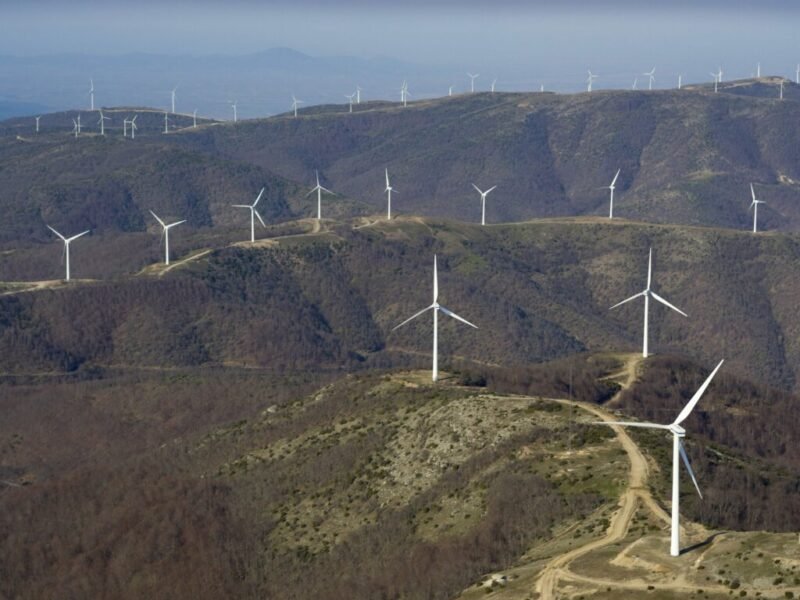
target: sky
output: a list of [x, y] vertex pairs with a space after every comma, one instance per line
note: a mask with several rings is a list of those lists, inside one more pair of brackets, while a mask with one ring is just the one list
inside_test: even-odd
[[589, 1], [497, 0], [491, 2], [472, 0], [356, 0], [230, 1], [224, 2], [192, 1], [48, 0], [0, 1], [0, 54], [29, 55], [57, 53], [111, 54], [145, 52], [172, 54], [245, 54], [283, 45], [316, 56], [345, 55], [365, 57], [388, 56], [407, 61], [443, 64], [475, 63], [476, 68], [533, 66], [547, 62], [568, 66], [579, 61], [609, 66], [616, 62], [676, 64], [699, 57], [708, 62], [753, 62], [759, 60], [776, 68], [796, 64], [800, 54], [794, 43], [800, 3], [786, 0], [698, 0], [694, 2], [642, 0]]
[[[88, 76], [103, 77], [100, 67], [75, 70], [75, 92], [59, 79], [58, 88], [41, 76], [48, 71], [38, 70], [27, 86], [19, 86], [20, 70], [3, 79], [3, 57], [78, 54], [104, 57], [146, 52], [176, 56], [246, 55], [284, 46], [316, 57], [390, 58], [419, 68], [418, 92], [429, 95], [453, 82], [462, 87], [465, 70], [481, 73], [480, 83], [485, 89], [495, 77], [501, 90], [539, 89], [540, 84], [553, 91], [580, 91], [590, 68], [598, 77], [596, 89], [643, 86], [644, 72], [656, 67], [656, 87], [674, 86], [680, 73], [684, 82], [710, 81], [710, 72], [722, 67], [726, 79], [751, 77], [760, 61], [763, 73], [794, 78], [800, 50], [796, 42], [800, 13], [800, 2], [792, 0], [493, 0], [337, 0], [249, 1], [101, 0], [0, 0], [0, 84], [11, 85], [13, 94], [0, 86], [0, 98], [12, 96], [53, 106], [52, 96], [81, 92]], [[188, 81], [179, 74], [155, 71], [152, 94], [160, 94], [169, 81]], [[241, 93], [247, 82], [230, 80], [224, 94]], [[290, 88], [275, 90], [274, 107], [283, 106]], [[375, 87], [384, 98], [397, 86], [376, 80]], [[315, 102], [324, 96], [306, 88], [302, 91]], [[343, 101], [338, 87], [330, 89], [330, 97]], [[37, 96], [35, 85], [51, 86]], [[444, 71], [448, 81], [436, 79]], [[222, 95], [216, 102], [226, 104]]]

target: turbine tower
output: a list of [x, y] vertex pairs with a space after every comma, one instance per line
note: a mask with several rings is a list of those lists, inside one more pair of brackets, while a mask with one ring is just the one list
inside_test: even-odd
[[135, 139], [135, 132], [138, 128], [135, 122], [138, 117], [138, 114], [131, 119], [129, 123], [131, 128], [131, 139]]
[[197, 109], [194, 109], [193, 114], [193, 128], [197, 129]]
[[36, 126], [36, 133], [39, 133], [40, 127], [40, 122], [41, 116], [37, 116], [36, 118], [35, 116]]
[[686, 430], [680, 425], [690, 414], [699, 401], [724, 361], [722, 359], [719, 363], [672, 423], [668, 425], [645, 422], [631, 422], [601, 421], [596, 424], [614, 425], [626, 427], [636, 427], [668, 431], [672, 434], [673, 444], [672, 477], [671, 528], [670, 556], [680, 556], [680, 528], [679, 495], [680, 461], [682, 460], [701, 499], [702, 495], [694, 473], [690, 465], [682, 440], [686, 435]]
[[169, 123], [168, 114], [165, 110], [164, 117], [164, 129], [163, 133], [168, 135], [169, 131]]
[[297, 99], [293, 94], [292, 96], [292, 102], [291, 107], [293, 111], [294, 114], [294, 118], [297, 118], [298, 114], [298, 105], [305, 102], [305, 101]]
[[396, 191], [390, 184], [388, 172], [388, 167], [385, 171], [386, 184], [385, 193], [387, 193], [387, 200], [388, 198], [387, 207], [387, 220], [391, 220], [391, 200], [392, 192]]
[[235, 124], [238, 120], [237, 107], [237, 101], [230, 102], [233, 112], [233, 120]]
[[765, 204], [765, 202], [757, 199], [754, 190], [753, 183], [750, 184], [751, 190], [752, 202], [749, 208], [754, 210], [753, 229], [753, 233], [757, 233], [757, 220], [758, 204]]
[[481, 226], [485, 225], [485, 216], [486, 200], [486, 196], [498, 186], [494, 186], [485, 191], [480, 190], [473, 182], [472, 184], [473, 188], [480, 194], [481, 198]]
[[172, 90], [171, 93], [171, 111], [174, 115], [176, 111], [176, 92], [178, 88], [177, 84]]
[[588, 76], [586, 81], [587, 83], [587, 92], [591, 92], [592, 91], [592, 87], [594, 80], [598, 78], [598, 76], [593, 74], [592, 74], [591, 70], [588, 70]]
[[151, 213], [161, 226], [162, 228], [162, 236], [165, 241], [165, 265], [170, 265], [169, 254], [169, 230], [173, 227], [186, 222], [186, 220], [182, 220], [168, 225], [158, 217], [154, 211], [150, 210]]
[[614, 195], [615, 185], [621, 171], [619, 168], [608, 188], [610, 192], [610, 204], [609, 219], [613, 219]]
[[90, 101], [90, 110], [94, 112], [94, 94], [95, 90], [93, 82], [93, 79], [90, 79], [90, 89], [89, 93]]
[[53, 228], [48, 225], [47, 227], [61, 239], [64, 243], [63, 257], [65, 258], [66, 272], [65, 281], [70, 281], [70, 259], [69, 246], [71, 242], [88, 233], [89, 233], [90, 229], [69, 238], [66, 238]]
[[308, 196], [317, 191], [318, 208], [317, 215], [317, 220], [321, 220], [321, 195], [323, 191], [335, 195], [335, 193], [320, 185], [319, 176], [318, 171], [315, 171], [316, 177], [316, 186], [305, 196]]
[[77, 121], [73, 118], [72, 120], [73, 124], [73, 128], [72, 133], [74, 133], [74, 137], [77, 138], [79, 134], [79, 126]]
[[353, 107], [354, 99], [356, 95], [356, 93], [352, 93], [354, 94], [345, 94], [344, 97], [348, 99], [349, 103], [349, 113], [353, 113]]
[[678, 84], [677, 89], [680, 90], [682, 89], [682, 74], [679, 74], [678, 77]]
[[616, 304], [610, 308], [610, 310], [618, 307], [626, 303], [639, 297], [644, 297], [644, 321], [643, 344], [643, 357], [648, 358], [648, 333], [649, 311], [649, 299], [652, 298], [684, 316], [688, 318], [688, 315], [668, 302], [651, 290], [652, 272], [652, 248], [650, 248], [648, 267], [647, 285], [646, 289], [623, 301]]
[[257, 218], [264, 228], [266, 227], [264, 222], [262, 218], [256, 209], [256, 207], [262, 196], [266, 188], [262, 188], [259, 193], [256, 199], [252, 205], [232, 205], [233, 207], [246, 208], [250, 210], [251, 216], [251, 228], [250, 226], [251, 234], [251, 243], [254, 243], [255, 239], [254, 233], [255, 229], [254, 228], [255, 218]]
[[393, 331], [408, 323], [429, 310], [433, 310], [433, 344], [432, 367], [432, 382], [438, 381], [438, 312], [440, 311], [447, 315], [472, 327], [478, 330], [478, 327], [449, 310], [438, 303], [438, 289], [437, 258], [435, 254], [434, 258], [433, 285], [433, 303], [426, 308], [418, 312], [392, 329]]
[[652, 90], [652, 86], [655, 80], [654, 74], [655, 72], [655, 66], [651, 71], [643, 73], [643, 74], [649, 78], [648, 90]]
[[761, 63], [759, 62], [758, 61], [757, 66], [756, 78], [760, 79], [761, 77]]
[[467, 73], [468, 77], [470, 78], [471, 92], [472, 93], [474, 93], [475, 89], [474, 88], [475, 79], [480, 76], [478, 75], [480, 74], [475, 74]]
[[355, 93], [356, 97], [356, 104], [360, 104], [361, 99], [360, 95], [363, 90], [359, 85], [358, 86], [357, 84]]

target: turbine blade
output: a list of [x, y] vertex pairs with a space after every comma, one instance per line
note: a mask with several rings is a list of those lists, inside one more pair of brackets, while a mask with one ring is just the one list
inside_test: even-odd
[[697, 404], [713, 378], [724, 362], [723, 358], [712, 372], [683, 409], [674, 422], [673, 425], [678, 425], [685, 420]]
[[624, 304], [639, 297], [644, 295], [647, 292], [643, 291], [642, 291], [629, 298], [626, 299], [621, 302], [618, 303], [611, 307], [610, 307], [609, 311]]
[[408, 323], [429, 310], [433, 309], [435, 305], [431, 305], [416, 313], [412, 316], [393, 328], [391, 331], [393, 331], [399, 328]]
[[451, 311], [440, 305], [439, 309], [445, 314], [472, 327], [478, 330], [478, 327], [470, 322]]
[[472, 184], [473, 188], [477, 191], [478, 191], [478, 193], [482, 195], [483, 193], [473, 182]]
[[683, 444], [679, 439], [679, 449], [680, 455], [689, 474], [700, 498], [702, 499], [703, 497], [698, 484], [694, 473], [692, 469], [687, 455]]
[[649, 251], [648, 273], [647, 280], [647, 290], [650, 290], [652, 277], [652, 246]]
[[386, 184], [386, 188], [389, 189], [390, 185], [389, 177], [388, 172], [388, 167], [385, 171]]
[[611, 187], [615, 186], [615, 184], [620, 174], [621, 170], [622, 169], [618, 169], [612, 181], [611, 186]]
[[656, 429], [663, 429], [668, 430], [670, 426], [646, 422], [627, 422], [605, 421], [597, 421], [592, 423], [593, 424], [615, 425], [627, 427], [634, 427]]
[[751, 190], [751, 194], [753, 202], [757, 201], [756, 200], [756, 197], [754, 191], [754, 187], [752, 183], [750, 185]]
[[436, 254], [434, 257], [433, 288], [433, 303], [435, 304], [438, 299], [438, 258]]
[[688, 317], [688, 315], [655, 293], [654, 292], [650, 292], [653, 298], [666, 306], [683, 315], [684, 316]]
[[253, 206], [254, 209], [256, 205], [257, 205], [261, 198], [266, 188], [262, 187], [255, 201], [252, 206]]
[[488, 189], [485, 193], [487, 195], [497, 187], [496, 185]]
[[313, 189], [306, 194], [306, 197], [310, 196], [312, 194], [317, 191], [317, 189], [319, 188], [315, 187]]
[[262, 218], [258, 212], [255, 208], [252, 208], [253, 212], [258, 219], [264, 228], [266, 228], [266, 226]]
[[88, 234], [91, 230], [87, 230], [85, 231], [65, 240], [68, 243], [83, 236], [84, 235]]
[[62, 240], [66, 241], [66, 239], [63, 235], [58, 232], [53, 228], [48, 225], [47, 224], [48, 229], [49, 229], [54, 233]]
[[171, 224], [165, 227], [168, 229], [176, 226], [186, 222], [188, 220], [182, 220]]
[[247, 208], [249, 209], [253, 208], [249, 205], [230, 205], [233, 207]]
[[155, 214], [153, 210], [149, 210], [149, 211], [159, 223], [162, 227], [166, 227], [165, 223]]
[[320, 188], [321, 190], [333, 195], [336, 195], [336, 193], [324, 187], [320, 186]]

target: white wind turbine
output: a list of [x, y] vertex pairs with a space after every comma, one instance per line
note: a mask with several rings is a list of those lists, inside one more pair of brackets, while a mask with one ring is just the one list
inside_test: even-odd
[[238, 120], [237, 105], [237, 101], [230, 102], [233, 112], [233, 120], [235, 124]]
[[356, 87], [355, 95], [356, 97], [356, 104], [360, 104], [361, 99], [360, 95], [363, 90], [358, 84]]
[[480, 190], [473, 182], [472, 184], [473, 188], [480, 194], [481, 198], [481, 226], [485, 225], [485, 216], [486, 200], [486, 196], [498, 186], [494, 186], [485, 191]]
[[782, 100], [783, 100], [784, 96], [784, 84], [785, 82], [783, 78], [782, 78], [780, 82], [780, 88], [779, 99]]
[[255, 218], [257, 218], [264, 228], [266, 227], [264, 222], [262, 218], [256, 209], [256, 207], [262, 196], [266, 188], [262, 188], [259, 193], [256, 199], [252, 205], [232, 205], [233, 207], [246, 208], [250, 210], [251, 216], [251, 228], [250, 226], [251, 234], [251, 243], [255, 242], [255, 227], [254, 229]]
[[682, 89], [682, 74], [679, 74], [678, 77], [678, 84], [677, 89], [680, 90]]
[[76, 121], [77, 129], [77, 133], [80, 134], [81, 132], [81, 115], [82, 114], [78, 113], [77, 118], [77, 123]]
[[702, 495], [694, 473], [690, 465], [682, 440], [686, 435], [686, 430], [680, 425], [691, 413], [699, 401], [724, 361], [722, 359], [712, 372], [681, 411], [675, 420], [668, 425], [645, 422], [620, 422], [600, 421], [595, 424], [614, 425], [629, 427], [636, 427], [669, 431], [672, 435], [673, 441], [672, 484], [670, 556], [680, 556], [680, 524], [679, 501], [679, 487], [680, 461], [682, 460], [701, 499]]
[[104, 128], [104, 121], [107, 120], [111, 120], [111, 118], [109, 117], [105, 117], [101, 108], [99, 112], [100, 117], [98, 123], [99, 121], [100, 129], [100, 135], [104, 136], [105, 135]]
[[169, 123], [168, 114], [166, 111], [164, 114], [164, 129], [163, 133], [168, 135], [169, 131]]
[[317, 220], [321, 220], [321, 195], [323, 191], [335, 195], [335, 193], [322, 186], [320, 184], [318, 171], [315, 171], [316, 179], [316, 186], [305, 196], [308, 196], [317, 191], [318, 208], [317, 215]]
[[387, 219], [391, 221], [391, 202], [392, 192], [396, 191], [390, 184], [388, 172], [388, 167], [385, 171], [386, 184], [385, 193], [387, 193], [387, 200], [388, 198], [387, 207]]
[[193, 128], [197, 129], [197, 109], [194, 109], [193, 114]]
[[90, 229], [69, 238], [66, 238], [53, 228], [48, 225], [47, 227], [61, 239], [64, 243], [63, 255], [65, 259], [66, 271], [65, 281], [70, 281], [70, 259], [69, 246], [72, 241], [90, 232]]
[[169, 231], [171, 228], [186, 222], [186, 220], [182, 220], [168, 225], [158, 217], [154, 211], [150, 210], [151, 213], [161, 226], [162, 228], [162, 236], [165, 241], [165, 265], [170, 265], [169, 254]]
[[759, 62], [758, 61], [757, 66], [756, 78], [760, 79], [761, 77], [761, 63]]
[[496, 88], [497, 79], [496, 78], [492, 81], [491, 86], [491, 93], [495, 94], [495, 86]]
[[40, 126], [40, 122], [41, 116], [37, 116], [36, 118], [35, 116], [36, 126], [36, 133], [39, 133]]
[[471, 92], [473, 94], [475, 90], [474, 87], [475, 79], [481, 74], [475, 74], [467, 73], [468, 77], [470, 78]]
[[800, 84], [800, 65], [799, 63], [796, 67], [796, 79], [795, 83], [798, 84]]
[[138, 114], [131, 119], [129, 123], [131, 130], [131, 139], [135, 139], [135, 132], [138, 128], [135, 122], [138, 117]]
[[714, 83], [714, 92], [717, 93], [718, 91], [718, 86], [722, 81], [722, 77], [723, 73], [721, 67], [719, 67], [718, 72], [714, 73], [714, 72], [710, 73], [713, 79]]
[[632, 86], [631, 90], [636, 90], [637, 88], [638, 81], [638, 77], [635, 77]]
[[73, 118], [72, 120], [73, 124], [73, 128], [72, 133], [74, 133], [74, 137], [77, 138], [79, 134], [79, 126], [77, 121]]
[[751, 190], [752, 201], [749, 208], [754, 209], [753, 229], [753, 233], [757, 233], [757, 220], [758, 204], [765, 204], [765, 201], [759, 200], [756, 197], [753, 184], [750, 184]]
[[293, 94], [292, 96], [292, 102], [291, 107], [293, 111], [294, 114], [294, 118], [297, 118], [298, 114], [298, 105], [305, 102], [302, 100], [297, 99]]
[[354, 94], [345, 94], [344, 97], [348, 99], [349, 103], [349, 113], [353, 113], [353, 107], [354, 99], [356, 95], [356, 93], [352, 93]]
[[171, 91], [171, 111], [174, 115], [176, 111], [176, 92], [178, 88], [177, 84]]
[[621, 171], [619, 168], [608, 188], [610, 192], [610, 205], [609, 218], [613, 219], [614, 195], [615, 185]]
[[588, 76], [586, 81], [587, 83], [587, 92], [591, 92], [592, 91], [592, 87], [594, 80], [598, 78], [598, 76], [593, 74], [589, 69], [588, 72]]
[[652, 90], [652, 86], [655, 80], [654, 74], [655, 72], [655, 66], [651, 71], [643, 73], [643, 75], [647, 76], [649, 80], [648, 86], [648, 90]]
[[407, 98], [411, 95], [408, 90], [408, 86], [407, 81], [404, 80], [400, 90], [401, 98], [404, 107], [408, 106], [407, 105]]
[[688, 315], [668, 302], [651, 290], [652, 272], [652, 248], [650, 248], [648, 267], [647, 285], [646, 289], [625, 300], [614, 305], [609, 309], [613, 309], [639, 297], [644, 297], [644, 321], [643, 344], [643, 357], [648, 358], [648, 334], [649, 312], [649, 301], [650, 297], [686, 317], [688, 317]]
[[94, 94], [95, 90], [93, 82], [93, 79], [90, 79], [90, 89], [89, 93], [90, 101], [90, 110], [93, 111], [94, 109]]
[[478, 327], [449, 310], [438, 303], [438, 287], [437, 258], [435, 254], [434, 259], [433, 296], [433, 303], [426, 308], [418, 312], [392, 329], [393, 331], [408, 323], [429, 310], [433, 310], [433, 343], [432, 366], [432, 379], [435, 383], [438, 379], [438, 312], [440, 311], [447, 315], [472, 327], [478, 330]]

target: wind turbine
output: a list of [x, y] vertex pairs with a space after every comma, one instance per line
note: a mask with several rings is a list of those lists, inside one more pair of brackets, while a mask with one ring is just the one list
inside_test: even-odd
[[194, 109], [193, 114], [193, 128], [197, 129], [197, 109]]
[[721, 67], [719, 67], [717, 73], [710, 73], [711, 75], [714, 79], [714, 90], [716, 94], [718, 91], [718, 84], [722, 82], [722, 77], [723, 73]]
[[297, 118], [298, 114], [297, 112], [299, 103], [300, 104], [305, 102], [302, 100], [298, 100], [293, 94], [292, 96], [292, 102], [291, 107], [294, 113], [294, 118]]
[[235, 124], [238, 120], [237, 109], [237, 101], [230, 102], [231, 105], [233, 110], [233, 120]]
[[178, 88], [177, 84], [172, 90], [171, 93], [171, 111], [174, 115], [176, 111], [176, 92]]
[[753, 183], [750, 184], [751, 190], [752, 202], [750, 208], [754, 209], [753, 229], [753, 233], [757, 233], [757, 213], [759, 204], [765, 204], [765, 201], [759, 200], [755, 196]]
[[387, 213], [387, 220], [391, 220], [391, 200], [392, 192], [396, 190], [390, 185], [390, 182], [388, 172], [388, 167], [385, 171], [386, 184], [385, 193], [387, 193], [388, 201], [387, 206], [388, 204]]
[[491, 85], [491, 93], [494, 94], [497, 81], [496, 77], [492, 82]]
[[453, 87], [455, 86], [451, 85], [450, 85], [448, 89], [448, 96], [451, 97], [452, 97]]
[[649, 301], [650, 297], [686, 317], [689, 316], [687, 314], [671, 304], [651, 290], [652, 270], [652, 248], [650, 248], [648, 267], [647, 285], [646, 289], [623, 301], [616, 304], [609, 309], [613, 309], [639, 297], [644, 297], [644, 322], [643, 345], [643, 357], [648, 358], [648, 333], [649, 311]]
[[94, 109], [94, 95], [95, 87], [94, 89], [93, 79], [90, 79], [90, 89], [89, 93], [90, 99], [90, 110], [93, 111]]
[[654, 75], [655, 71], [655, 66], [651, 71], [643, 73], [643, 74], [647, 76], [649, 80], [648, 89], [648, 90], [652, 90], [652, 86], [655, 79]]
[[256, 207], [262, 196], [266, 188], [262, 188], [259, 193], [256, 199], [252, 205], [232, 205], [233, 207], [246, 208], [250, 210], [251, 214], [251, 243], [254, 243], [255, 239], [254, 230], [255, 232], [254, 226], [255, 218], [257, 218], [264, 228], [266, 227], [264, 222], [262, 218], [256, 209]]
[[408, 91], [408, 85], [406, 80], [404, 80], [400, 90], [401, 98], [402, 103], [403, 101], [403, 106], [406, 107], [407, 103], [408, 96], [412, 95]]
[[66, 271], [66, 275], [65, 280], [68, 281], [70, 280], [70, 261], [69, 246], [71, 242], [80, 237], [88, 233], [89, 233], [90, 229], [69, 238], [66, 238], [61, 234], [53, 228], [48, 225], [47, 227], [61, 239], [64, 243], [64, 247], [63, 256], [65, 257]]
[[169, 123], [168, 114], [165, 110], [164, 117], [164, 134], [168, 134], [169, 132]]
[[635, 90], [637, 89], [638, 77], [635, 77], [632, 86], [631, 90]]
[[473, 188], [480, 194], [481, 198], [481, 211], [482, 215], [481, 220], [481, 226], [485, 225], [485, 218], [486, 196], [498, 186], [494, 186], [485, 191], [480, 190], [473, 182], [472, 184]]
[[480, 76], [478, 75], [480, 74], [475, 74], [467, 73], [468, 77], [470, 77], [471, 91], [471, 93], [474, 93], [474, 87], [475, 79]]
[[800, 84], [800, 65], [799, 63], [796, 67], [796, 84]]
[[305, 196], [308, 196], [317, 191], [318, 207], [317, 216], [317, 220], [321, 220], [321, 195], [323, 191], [327, 192], [335, 196], [335, 193], [320, 185], [318, 170], [317, 172], [315, 169], [316, 179], [316, 186]]
[[679, 74], [678, 77], [678, 88], [676, 89], [681, 90], [682, 88], [682, 74]]
[[344, 97], [348, 98], [349, 102], [349, 113], [353, 113], [353, 104], [356, 93], [352, 93], [354, 94], [345, 94]]
[[137, 129], [135, 122], [138, 117], [138, 114], [131, 119], [129, 123], [131, 128], [131, 139], [135, 139], [135, 132]]
[[37, 116], [36, 118], [35, 116], [36, 126], [36, 133], [39, 133], [39, 128], [41, 116]]
[[780, 90], [779, 99], [782, 100], [784, 99], [784, 86], [785, 80], [782, 78], [780, 81]]
[[599, 76], [592, 74], [591, 70], [588, 70], [587, 85], [587, 92], [591, 92], [592, 88], [593, 82]]
[[100, 130], [100, 135], [104, 136], [105, 135], [104, 128], [104, 121], [107, 120], [111, 120], [111, 118], [103, 116], [103, 112], [101, 108], [99, 112], [100, 116], [99, 120]]
[[761, 63], [759, 62], [758, 61], [757, 66], [756, 78], [760, 79], [761, 77]]
[[610, 192], [610, 207], [609, 218], [613, 220], [613, 207], [615, 184], [620, 174], [621, 170], [619, 168], [608, 188]]
[[596, 424], [613, 425], [628, 427], [635, 427], [668, 431], [673, 434], [672, 489], [671, 516], [671, 533], [670, 556], [680, 556], [680, 536], [679, 489], [680, 461], [682, 460], [701, 499], [702, 495], [694, 473], [690, 465], [682, 440], [686, 435], [686, 430], [680, 425], [691, 413], [708, 387], [710, 383], [724, 362], [723, 358], [670, 425], [642, 422], [601, 421]]
[[434, 256], [433, 289], [433, 303], [426, 308], [418, 312], [392, 329], [393, 331], [408, 323], [429, 310], [433, 310], [433, 343], [432, 366], [432, 379], [435, 383], [438, 379], [438, 314], [440, 311], [447, 315], [472, 327], [478, 330], [478, 327], [442, 306], [438, 302], [438, 286], [437, 263], [437, 255]]
[[80, 134], [81, 132], [81, 115], [82, 114], [78, 113], [77, 118], [77, 123], [76, 121], [77, 129], [77, 133]]
[[165, 241], [165, 265], [169, 265], [170, 262], [169, 257], [169, 230], [173, 227], [186, 222], [186, 220], [182, 220], [168, 225], [158, 217], [154, 211], [150, 210], [150, 211], [153, 216], [158, 222], [162, 227], [162, 235]]
[[72, 133], [74, 133], [74, 137], [77, 138], [79, 133], [79, 129], [77, 121], [73, 118], [72, 120], [73, 124], [73, 128]]
[[356, 104], [360, 104], [360, 94], [363, 89], [358, 85], [357, 84], [355, 93], [356, 97]]

